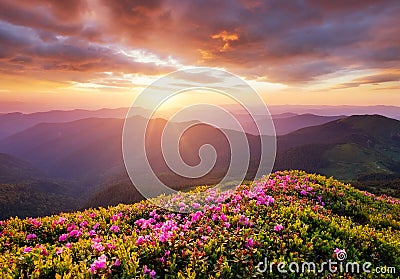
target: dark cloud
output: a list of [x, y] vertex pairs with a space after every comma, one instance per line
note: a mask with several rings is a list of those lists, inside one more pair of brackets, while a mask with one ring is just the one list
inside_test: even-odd
[[[67, 23], [80, 22], [83, 15], [89, 11], [89, 3], [85, 0], [71, 0], [67, 1], [49, 0], [32, 0], [28, 1], [20, 0], [1, 0], [1, 11], [0, 15], [9, 19], [15, 20], [19, 20], [22, 22], [37, 21], [40, 14], [43, 18], [42, 24], [44, 23], [50, 18], [56, 19], [57, 23]], [[22, 16], [19, 18], [12, 18], [15, 16]]]
[[[51, 9], [45, 6], [33, 6], [34, 1], [11, 1], [5, 0], [0, 2], [0, 19], [13, 24], [16, 25], [28, 27], [49, 32], [53, 32], [57, 34], [68, 35], [74, 35], [78, 34], [82, 28], [82, 25], [79, 21], [75, 22], [66, 22], [65, 18], [69, 11], [64, 9], [64, 15], [62, 18], [58, 17], [58, 12], [54, 15], [54, 9]], [[56, 2], [70, 2], [68, 1], [53, 1]], [[73, 14], [75, 18], [77, 14]]]
[[7, 24], [0, 24], [0, 40], [1, 46], [0, 53], [1, 71], [9, 74], [13, 73], [18, 74], [22, 72], [33, 71], [41, 71], [45, 70], [58, 71], [94, 72], [111, 71], [129, 72], [151, 74], [157, 74], [172, 71], [174, 68], [166, 66], [157, 66], [151, 63], [143, 63], [137, 62], [131, 57], [127, 56], [112, 48], [71, 38], [67, 39], [63, 38], [47, 41], [42, 39], [42, 36], [36, 33], [30, 28], [18, 27]]
[[[306, 1], [252, 0], [197, 0], [189, 1], [167, 0], [115, 0], [111, 1], [99, 0], [47, 1], [43, 0], [23, 1], [2, 0], [0, 4], [0, 18], [11, 29], [21, 26], [28, 28], [16, 36], [0, 28], [0, 40], [3, 44], [0, 53], [3, 65], [22, 65], [22, 60], [15, 58], [32, 56], [30, 64], [39, 63], [44, 70], [94, 71], [98, 69], [113, 71], [140, 71], [144, 69], [155, 71], [159, 66], [136, 62], [112, 50], [113, 46], [118, 45], [127, 49], [143, 49], [164, 59], [172, 56], [182, 64], [223, 67], [236, 73], [250, 77], [260, 77], [267, 80], [288, 83], [306, 82], [336, 71], [354, 69], [374, 69], [378, 70], [398, 69], [400, 57], [400, 33], [399, 24], [400, 3], [396, 1], [326, 1], [310, 0]], [[19, 35], [31, 32], [24, 39]]]

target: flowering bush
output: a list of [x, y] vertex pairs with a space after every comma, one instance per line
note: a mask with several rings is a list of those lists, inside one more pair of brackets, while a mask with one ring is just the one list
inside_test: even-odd
[[[241, 185], [228, 195], [202, 187], [195, 190], [204, 192], [205, 201], [214, 201], [213, 205], [206, 205], [183, 194], [170, 197], [159, 197], [167, 204], [175, 204], [180, 208], [194, 208], [195, 213], [176, 213], [158, 208], [148, 200], [136, 204], [86, 210], [82, 212], [68, 213], [40, 218], [21, 219], [13, 218], [0, 222], [0, 278], [200, 278], [266, 278], [280, 278], [280, 274], [261, 274], [256, 266], [267, 255], [270, 262], [295, 262], [313, 261], [318, 263], [332, 259], [337, 252], [345, 251], [349, 261], [369, 261], [375, 266], [393, 266], [400, 270], [400, 200], [385, 196], [377, 196], [354, 189], [333, 179], [297, 171], [276, 172], [268, 177], [264, 177], [249, 186]], [[315, 278], [314, 274], [304, 273], [300, 278]], [[300, 274], [286, 274], [287, 278], [299, 278]], [[365, 274], [364, 278], [377, 278], [377, 274]], [[385, 274], [382, 278], [396, 278], [397, 275]], [[336, 278], [351, 278], [346, 275], [336, 274]]]

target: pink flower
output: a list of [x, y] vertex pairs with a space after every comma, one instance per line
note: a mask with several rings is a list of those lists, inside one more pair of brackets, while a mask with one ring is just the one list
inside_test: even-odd
[[167, 235], [163, 233], [159, 236], [159, 241], [162, 242], [166, 242], [168, 239]]
[[186, 204], [184, 202], [180, 202], [179, 205], [179, 207], [186, 207]]
[[110, 231], [117, 233], [119, 231], [119, 227], [115, 225], [113, 225], [110, 227]]
[[106, 267], [106, 257], [103, 253], [101, 256], [90, 265], [90, 270], [92, 274], [95, 274], [97, 270], [101, 269], [105, 269]]
[[27, 247], [25, 248], [24, 248], [23, 252], [26, 253], [28, 253], [32, 251], [32, 247]]
[[95, 238], [94, 238], [91, 240], [95, 243], [97, 243], [101, 242], [101, 238], [97, 237]]
[[200, 204], [198, 203], [193, 203], [192, 206], [195, 210], [196, 209], [200, 208]]
[[279, 224], [275, 226], [274, 229], [277, 233], [278, 232], [284, 229], [284, 226], [280, 224]]
[[199, 211], [196, 211], [198, 212], [192, 214], [192, 216], [191, 221], [194, 222], [198, 221], [200, 218], [204, 216], [203, 212]]
[[67, 227], [67, 231], [70, 232], [76, 228], [75, 224], [71, 223], [73, 224], [68, 224]]
[[156, 210], [153, 210], [149, 215], [155, 219], [159, 219], [160, 216], [158, 215]]
[[114, 222], [118, 220], [120, 218], [116, 215], [114, 215], [111, 217], [111, 221]]
[[70, 236], [72, 237], [79, 238], [82, 234], [82, 232], [78, 230], [73, 230], [70, 232]]
[[106, 243], [107, 248], [111, 250], [115, 249], [116, 247], [114, 244]]
[[114, 263], [114, 266], [120, 266], [120, 264], [121, 264], [119, 259], [116, 259]]
[[56, 254], [59, 255], [63, 252], [63, 248], [56, 248]]
[[254, 238], [249, 238], [246, 243], [245, 246], [248, 248], [255, 246], [256, 243], [255, 242], [253, 239]]
[[93, 230], [96, 230], [100, 225], [101, 224], [97, 223], [93, 226]]
[[63, 224], [66, 220], [67, 219], [63, 217], [59, 217], [59, 219], [53, 223], [57, 224]]
[[44, 255], [48, 255], [48, 253], [45, 247], [41, 245], [37, 245], [36, 248], [39, 248], [41, 250], [41, 254]]
[[224, 225], [227, 229], [228, 228], [230, 227], [230, 223], [229, 222], [225, 222]]
[[28, 234], [26, 238], [28, 241], [37, 237], [36, 234]]
[[136, 245], [140, 245], [141, 244], [145, 241], [145, 238], [143, 236], [139, 236], [137, 240], [136, 241]]
[[334, 253], [339, 253], [341, 250], [342, 249], [336, 248], [334, 251]]
[[36, 219], [32, 218], [30, 218], [28, 219], [31, 224], [36, 227], [40, 227], [42, 223]]
[[90, 216], [91, 218], [95, 218], [96, 217], [96, 213], [91, 213]]
[[148, 267], [146, 265], [142, 268], [144, 268], [144, 274], [149, 274], [151, 278], [155, 278], [156, 274], [157, 273], [153, 270], [148, 269]]
[[223, 222], [227, 222], [227, 218], [225, 214], [223, 212], [220, 216], [220, 220], [225, 221]]
[[105, 249], [104, 246], [101, 245], [103, 244], [95, 242], [91, 247], [99, 252], [103, 251]]
[[66, 248], [71, 249], [72, 248], [72, 244], [70, 243], [66, 243], [65, 247], [66, 245]]
[[80, 227], [86, 227], [88, 223], [87, 221], [84, 221], [80, 223]]
[[58, 241], [59, 239], [59, 242], [63, 242], [67, 240], [68, 236], [68, 234], [63, 234], [59, 237]]
[[305, 190], [303, 190], [299, 193], [302, 195], [307, 195], [307, 191]]

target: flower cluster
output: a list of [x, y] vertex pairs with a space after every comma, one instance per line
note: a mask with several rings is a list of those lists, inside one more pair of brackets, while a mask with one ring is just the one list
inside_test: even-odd
[[[201, 187], [193, 191], [201, 195], [179, 193], [173, 196], [156, 198], [165, 205], [174, 208], [176, 212], [158, 208], [149, 200], [131, 205], [119, 205], [115, 207], [92, 209], [74, 213], [63, 213], [57, 216], [24, 219], [12, 218], [0, 222], [0, 278], [17, 278], [27, 276], [31, 278], [52, 278], [56, 277], [83, 278], [229, 278], [235, 277], [250, 278], [262, 277], [256, 267], [265, 254], [270, 262], [287, 261], [308, 262], [316, 259], [328, 260], [335, 256], [367, 261], [378, 265], [400, 266], [400, 201], [387, 196], [377, 196], [361, 191], [332, 179], [297, 171], [283, 171], [264, 177], [250, 185], [240, 185], [234, 191], [226, 192]], [[314, 278], [312, 274], [304, 274], [303, 278]], [[364, 278], [374, 278], [372, 273]], [[345, 251], [336, 247], [346, 247]]]

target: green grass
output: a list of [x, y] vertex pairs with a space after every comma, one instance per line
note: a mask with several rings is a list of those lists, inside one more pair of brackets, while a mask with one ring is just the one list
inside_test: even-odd
[[364, 175], [378, 173], [383, 173], [392, 174], [393, 172], [384, 165], [387, 160], [384, 156], [373, 149], [364, 147], [354, 143], [335, 145], [333, 148], [325, 152], [322, 156], [330, 162], [329, 166], [320, 171], [328, 175], [335, 175], [338, 179], [347, 180], [357, 179], [359, 176]]

